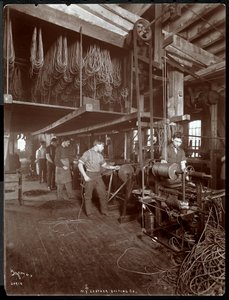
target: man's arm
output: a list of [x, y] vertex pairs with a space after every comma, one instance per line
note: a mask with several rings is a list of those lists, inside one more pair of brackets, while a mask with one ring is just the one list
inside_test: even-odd
[[83, 161], [82, 163], [79, 159], [78, 166], [79, 170], [85, 181], [87, 182], [91, 180], [90, 178], [86, 173], [84, 168]]
[[46, 153], [46, 158], [49, 162], [53, 164], [55, 162], [53, 162], [49, 153]]
[[120, 168], [120, 166], [114, 166], [110, 165], [105, 162], [101, 165], [101, 166], [106, 169], [111, 170], [119, 170]]
[[169, 156], [167, 155], [166, 154], [166, 150], [165, 146], [162, 150], [160, 160], [161, 158], [161, 163], [167, 163], [168, 162], [166, 156]]
[[181, 169], [184, 173], [185, 170], [187, 161], [185, 153], [183, 149], [181, 149], [182, 153], [181, 151], [182, 155], [181, 162], [180, 161]]

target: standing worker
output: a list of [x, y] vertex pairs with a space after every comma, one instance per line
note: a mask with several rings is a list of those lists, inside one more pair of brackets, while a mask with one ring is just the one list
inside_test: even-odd
[[64, 191], [64, 187], [66, 188], [67, 196], [68, 196], [67, 200], [70, 200], [74, 198], [72, 186], [71, 165], [73, 159], [71, 154], [70, 147], [70, 138], [66, 137], [65, 136], [62, 140], [61, 144], [56, 148], [55, 155], [55, 160], [54, 160], [56, 168], [55, 177], [57, 188], [57, 194], [58, 200], [62, 200], [66, 199]]
[[47, 182], [46, 173], [46, 145], [45, 141], [41, 141], [40, 143], [40, 147], [37, 149], [36, 154], [36, 161], [35, 161], [38, 165], [38, 171], [39, 179], [40, 183], [45, 182]]
[[101, 171], [101, 167], [106, 169], [113, 170], [118, 170], [120, 166], [112, 166], [107, 164], [104, 159], [103, 155], [101, 154], [104, 149], [104, 143], [98, 140], [95, 140], [92, 148], [86, 151], [78, 161], [78, 167], [80, 172], [84, 179], [85, 183], [85, 192], [84, 196], [85, 204], [85, 209], [87, 216], [92, 216], [92, 198], [93, 190], [96, 189], [100, 202], [100, 210], [102, 215], [108, 215], [107, 202], [107, 194], [104, 182], [102, 178]]
[[58, 142], [57, 138], [53, 137], [49, 146], [47, 146], [46, 151], [47, 169], [47, 178], [48, 190], [52, 190], [55, 189], [55, 160], [54, 162], [55, 157], [55, 153]]

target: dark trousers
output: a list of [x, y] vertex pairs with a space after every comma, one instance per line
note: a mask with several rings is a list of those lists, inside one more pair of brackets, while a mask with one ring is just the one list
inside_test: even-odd
[[53, 188], [55, 187], [55, 165], [53, 163], [47, 162], [47, 181], [48, 187]]
[[95, 189], [99, 198], [100, 204], [100, 209], [101, 213], [106, 212], [107, 210], [107, 195], [106, 188], [100, 173], [96, 172], [87, 172], [87, 175], [92, 179], [88, 182], [85, 182], [85, 191], [84, 195], [85, 203], [85, 210], [87, 215], [91, 214], [92, 212], [92, 194]]
[[41, 184], [42, 180], [44, 182], [46, 182], [47, 178], [46, 177], [46, 159], [39, 159], [39, 179]]

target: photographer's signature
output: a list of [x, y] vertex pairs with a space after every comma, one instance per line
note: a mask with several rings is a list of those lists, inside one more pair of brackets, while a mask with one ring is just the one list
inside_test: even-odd
[[11, 276], [11, 280], [10, 284], [14, 286], [22, 286], [23, 284], [23, 280], [26, 278], [32, 278], [32, 274], [26, 273], [28, 272], [16, 271], [11, 268], [10, 271]]

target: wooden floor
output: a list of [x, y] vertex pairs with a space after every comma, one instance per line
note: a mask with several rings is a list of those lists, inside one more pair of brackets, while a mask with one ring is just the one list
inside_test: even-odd
[[[118, 220], [119, 216], [118, 210], [111, 210], [109, 218], [98, 213], [93, 219], [88, 219], [81, 208], [81, 196], [77, 194], [75, 202], [57, 201], [55, 192], [50, 192], [45, 195], [24, 197], [24, 206], [19, 206], [17, 200], [5, 200], [4, 218], [5, 256], [5, 287], [8, 295], [87, 295], [167, 295], [175, 294], [171, 285], [162, 284], [163, 271], [173, 266], [170, 259], [171, 253], [166, 249], [160, 246], [155, 247], [153, 241], [142, 233], [141, 226], [138, 220], [120, 224]], [[23, 181], [23, 190], [47, 189], [45, 185], [35, 182]]]

